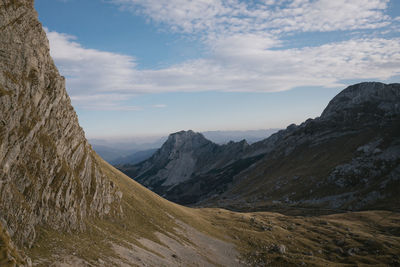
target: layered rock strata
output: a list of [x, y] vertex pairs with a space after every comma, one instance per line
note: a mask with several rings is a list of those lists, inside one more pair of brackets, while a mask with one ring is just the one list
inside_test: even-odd
[[55, 229], [70, 231], [85, 229], [85, 219], [90, 216], [117, 216], [121, 214], [120, 204], [121, 194], [110, 180], [104, 176], [82, 129], [65, 89], [65, 80], [58, 72], [49, 53], [49, 44], [31, 0], [1, 0], [0, 5], [0, 211], [0, 220], [16, 245], [30, 247], [37, 236], [37, 227], [45, 225]]

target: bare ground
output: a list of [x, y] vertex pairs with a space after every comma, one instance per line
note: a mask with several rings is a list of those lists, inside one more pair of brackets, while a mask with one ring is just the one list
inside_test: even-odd
[[[137, 246], [133, 244], [128, 244], [128, 246], [124, 246], [113, 244], [113, 248], [120, 258], [115, 260], [114, 263], [121, 266], [242, 266], [238, 259], [238, 253], [232, 244], [210, 237], [198, 231], [192, 227], [182, 222], [176, 221], [180, 228], [175, 230], [187, 239], [183, 241], [182, 237], [174, 236], [171, 237], [157, 232], [157, 236], [162, 244], [159, 244], [150, 240], [142, 238], [139, 241], [146, 249]], [[150, 252], [157, 251], [157, 254]]]

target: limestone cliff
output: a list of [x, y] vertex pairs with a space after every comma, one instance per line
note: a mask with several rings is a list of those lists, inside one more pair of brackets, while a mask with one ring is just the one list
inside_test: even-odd
[[49, 44], [33, 5], [33, 0], [0, 0], [0, 222], [7, 231], [17, 246], [31, 246], [36, 238], [36, 228], [42, 224], [55, 229], [70, 231], [85, 229], [85, 218], [93, 216], [117, 215], [121, 213], [120, 202], [121, 194], [110, 180], [104, 176], [89, 144], [85, 138], [84, 132], [78, 123], [78, 119], [65, 89], [65, 80], [58, 72], [49, 53]]
[[[183, 204], [189, 204], [197, 201], [201, 198], [221, 192], [225, 186], [231, 177], [226, 175], [210, 182], [203, 178], [211, 169], [216, 176], [218, 174], [217, 170], [225, 167], [241, 157], [245, 152], [249, 146], [245, 140], [238, 142], [230, 142], [224, 145], [218, 145], [208, 140], [200, 133], [196, 133], [190, 130], [188, 131], [181, 131], [170, 135], [166, 142], [163, 145], [153, 156], [146, 160], [135, 165], [128, 164], [117, 167], [122, 171], [150, 189], [168, 199]], [[212, 184], [212, 188], [208, 187]]]

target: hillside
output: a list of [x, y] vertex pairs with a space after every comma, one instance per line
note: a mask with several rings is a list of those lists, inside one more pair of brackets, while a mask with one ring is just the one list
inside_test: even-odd
[[384, 211], [375, 211], [306, 217], [298, 216], [286, 216], [276, 213], [239, 213], [221, 209], [192, 209], [175, 204], [160, 197], [123, 174], [104, 161], [91, 149], [80, 126], [65, 89], [64, 80], [57, 71], [49, 54], [48, 42], [33, 6], [33, 1], [20, 0], [1, 0], [0, 5], [0, 164], [0, 266], [242, 266], [285, 265], [337, 266], [347, 264], [400, 265], [398, 254], [400, 248], [399, 213]]
[[[169, 203], [119, 174], [96, 155], [87, 141], [65, 89], [65, 80], [58, 72], [49, 53], [49, 44], [33, 6], [33, 1], [1, 1], [0, 28], [1, 32], [0, 47], [1, 62], [0, 69], [0, 122], [0, 245], [0, 265], [5, 266], [19, 264], [48, 266], [54, 262], [81, 265], [90, 264], [105, 266], [146, 262], [153, 265], [163, 262], [172, 266], [172, 260], [178, 260], [184, 264], [193, 261], [206, 264], [212, 261], [224, 265], [235, 265], [236, 253], [231, 244], [206, 236], [195, 230], [190, 231], [199, 242], [191, 240], [189, 235], [177, 230], [180, 223], [182, 229], [193, 227], [176, 220], [190, 216], [191, 212]], [[164, 254], [176, 251], [176, 258], [166, 259]], [[171, 249], [160, 246], [163, 240]], [[222, 257], [210, 259], [216, 252]], [[126, 245], [125, 236], [133, 243]], [[139, 256], [129, 258], [132, 253]]]
[[[142, 184], [170, 200], [183, 204], [195, 204], [203, 206], [224, 207], [236, 210], [267, 210], [291, 206], [306, 208], [319, 208], [335, 210], [361, 210], [374, 208], [385, 209], [397, 209], [400, 205], [400, 201], [394, 189], [399, 187], [400, 137], [400, 84], [386, 84], [370, 82], [353, 85], [345, 89], [334, 98], [318, 118], [308, 120], [298, 126], [293, 124], [265, 139], [251, 145], [244, 143], [229, 143], [223, 146], [219, 146], [203, 138], [202, 145], [196, 146], [190, 145], [199, 134], [184, 132], [173, 134], [158, 152], [151, 158], [136, 165], [126, 165], [118, 168]], [[177, 173], [178, 166], [185, 166], [186, 173]], [[179, 146], [172, 142], [175, 136], [180, 136]], [[190, 158], [190, 165], [185, 155], [202, 155]]]
[[268, 148], [262, 159], [241, 173], [236, 175], [236, 180], [226, 192], [217, 198], [209, 201], [218, 205], [247, 210], [250, 205], [254, 209], [277, 208], [284, 206], [341, 210], [387, 209], [396, 210], [400, 207], [400, 200], [395, 189], [400, 187], [400, 112], [398, 103], [400, 103], [400, 84], [363, 83], [347, 87], [332, 100], [319, 118], [307, 121], [298, 126], [292, 125], [268, 139], [254, 145], [262, 149]]
[[27, 252], [34, 262], [47, 266], [54, 262], [71, 264], [81, 266], [85, 264], [95, 266], [200, 266], [293, 266], [302, 265], [317, 266], [339, 266], [347, 264], [361, 264], [368, 265], [391, 264], [395, 266], [400, 263], [397, 253], [400, 248], [400, 235], [399, 231], [400, 215], [392, 212], [376, 211], [327, 215], [323, 216], [288, 216], [270, 212], [240, 213], [219, 209], [192, 209], [169, 202], [146, 189], [99, 158], [104, 173], [121, 189], [123, 195], [121, 203], [125, 216], [118, 218], [109, 218], [91, 221], [87, 230], [83, 233], [61, 233], [44, 229], [40, 233], [41, 237], [32, 249]]
[[37, 14], [33, 8], [33, 1], [1, 1], [0, 16], [0, 28], [1, 32], [0, 45], [0, 182], [0, 221], [18, 246], [30, 248], [37, 237], [36, 228], [46, 225], [55, 229], [66, 231], [84, 230], [86, 226], [85, 221], [90, 217], [119, 216], [121, 195], [115, 187], [103, 174], [82, 129], [65, 89], [65, 80], [58, 72], [49, 53], [49, 44], [42, 26], [37, 19]]

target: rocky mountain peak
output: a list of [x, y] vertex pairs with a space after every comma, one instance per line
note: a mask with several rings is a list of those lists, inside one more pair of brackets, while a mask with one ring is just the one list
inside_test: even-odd
[[[217, 186], [210, 188], [207, 187], [208, 182], [198, 178], [206, 174], [209, 170], [216, 169], [222, 169], [243, 155], [250, 145], [244, 140], [237, 142], [232, 141], [222, 145], [218, 145], [207, 139], [201, 133], [197, 133], [190, 130], [171, 134], [168, 139], [158, 151], [149, 159], [135, 165], [128, 165], [121, 166], [119, 168], [137, 181], [150, 188], [157, 193], [171, 200], [187, 204], [197, 200], [205, 194], [214, 194], [222, 189]], [[224, 177], [219, 178], [224, 181], [232, 180], [232, 177]], [[184, 191], [184, 196], [179, 195]], [[178, 193], [173, 190], [179, 191]]]
[[104, 175], [79, 123], [65, 88], [65, 80], [59, 73], [49, 53], [49, 43], [33, 5], [33, 1], [19, 0], [3, 0], [0, 5], [0, 170], [0, 224], [8, 233], [18, 246], [31, 246], [35, 240], [37, 226], [44, 225], [49, 228], [68, 231], [85, 230], [87, 218], [94, 216], [98, 217], [119, 215], [121, 194], [112, 182]]
[[200, 147], [212, 144], [212, 142], [205, 138], [201, 133], [197, 133], [191, 130], [187, 130], [189, 131], [181, 131], [170, 135], [167, 140], [162, 147], [161, 150], [167, 149], [168, 150], [173, 150], [181, 152], [187, 151], [191, 151]]
[[359, 117], [363, 115], [370, 114], [385, 116], [392, 116], [400, 113], [400, 105], [398, 102], [400, 95], [400, 84], [396, 83], [392, 84], [386, 84], [378, 82], [365, 82], [357, 84], [348, 87], [341, 92], [331, 100], [326, 108], [321, 115], [321, 119], [331, 119], [337, 117], [346, 120], [350, 119], [350, 117], [358, 116]]
[[[312, 197], [324, 199], [329, 190], [318, 189], [323, 184], [315, 181], [323, 181], [327, 187], [334, 185], [332, 189], [342, 193], [327, 198], [334, 207], [345, 207], [348, 203], [352, 208], [359, 209], [364, 206], [376, 204], [377, 193], [371, 193], [370, 200], [351, 206], [350, 198], [346, 200], [348, 184], [354, 183], [356, 190], [372, 189], [367, 182], [362, 182], [362, 186], [356, 185], [360, 181], [366, 181], [367, 173], [370, 181], [391, 181], [392, 177], [398, 177], [397, 171], [392, 172], [398, 162], [398, 125], [400, 110], [400, 84], [371, 83], [357, 84], [346, 88], [331, 101], [319, 119], [308, 119], [299, 125], [293, 124], [263, 140], [250, 145], [244, 140], [240, 142], [232, 142], [222, 145], [213, 144], [201, 146], [202, 142], [207, 143], [203, 136], [192, 131], [174, 133], [153, 158], [134, 166], [127, 166], [123, 171], [141, 183], [170, 200], [185, 204], [204, 203], [225, 191], [222, 196], [216, 197], [218, 203], [225, 202], [224, 197], [230, 198], [228, 202], [239, 200], [238, 205], [242, 205], [238, 192], [242, 192], [244, 197], [251, 196], [252, 201], [262, 203], [264, 199], [285, 201], [296, 194], [296, 198], [302, 201], [310, 201], [311, 192], [320, 192]], [[304, 179], [301, 183], [313, 186], [312, 190], [302, 193], [297, 193], [300, 177]], [[360, 156], [360, 151], [369, 151], [375, 155], [369, 156], [365, 153]], [[384, 160], [386, 167], [373, 168], [369, 166], [380, 166]], [[382, 199], [391, 195], [383, 190]], [[365, 196], [367, 191], [360, 191], [359, 196]], [[366, 166], [374, 170], [370, 172], [364, 170]], [[262, 190], [257, 186], [265, 184]], [[343, 178], [348, 173], [350, 178]], [[288, 192], [295, 193], [290, 196]], [[382, 144], [379, 148], [377, 144]], [[278, 189], [281, 193], [277, 194]]]

